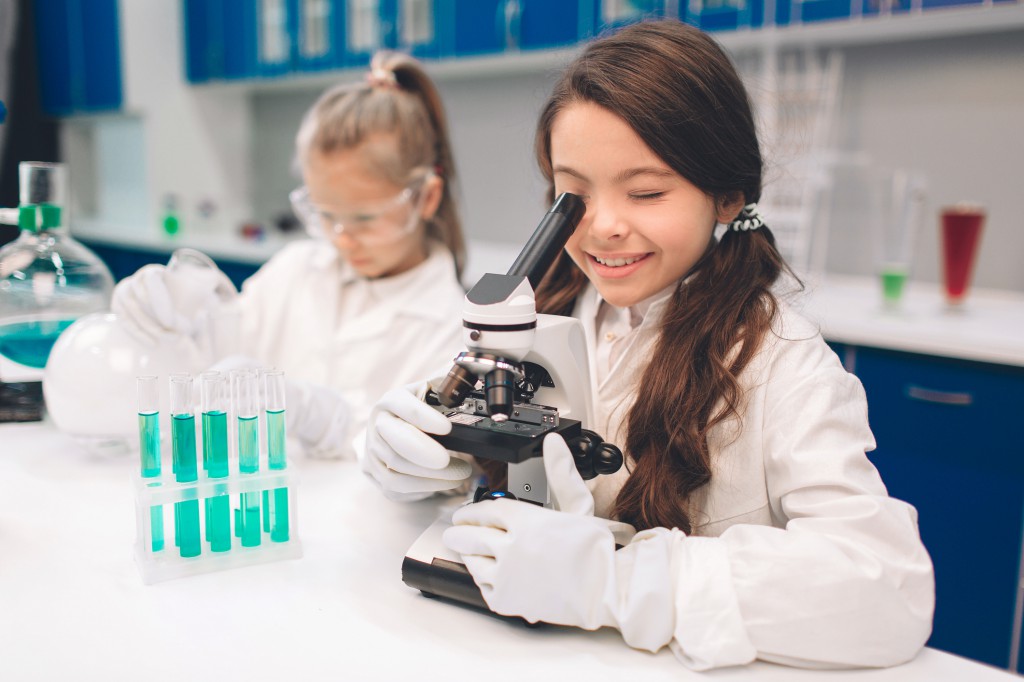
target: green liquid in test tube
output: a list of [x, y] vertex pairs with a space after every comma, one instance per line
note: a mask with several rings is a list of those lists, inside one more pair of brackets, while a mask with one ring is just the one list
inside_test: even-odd
[[[268, 464], [270, 470], [284, 470], [286, 466], [285, 388], [283, 371], [273, 370], [265, 373]], [[270, 537], [273, 542], [285, 542], [289, 540], [288, 488], [282, 487], [273, 490], [264, 503], [270, 509], [266, 513], [270, 522]]]
[[[197, 465], [195, 417], [192, 411], [192, 378], [188, 375], [172, 375], [170, 387], [172, 426], [172, 449], [176, 482], [192, 482], [198, 479]], [[188, 500], [175, 503], [177, 544], [182, 557], [192, 557], [199, 556], [201, 551], [200, 517], [198, 500]]]
[[[138, 421], [140, 438], [141, 474], [142, 478], [159, 478], [161, 474], [158, 381], [156, 376], [141, 376], [137, 378], [138, 396]], [[163, 511], [161, 505], [151, 505], [150, 510], [151, 551], [158, 552], [164, 549]]]
[[[259, 472], [258, 401], [258, 386], [255, 373], [246, 371], [238, 373], [235, 384], [238, 434], [239, 469], [243, 475]], [[241, 508], [236, 517], [239, 527], [239, 535], [243, 547], [252, 547], [261, 545], [260, 508], [260, 493], [255, 491], [242, 493], [240, 502]]]
[[[208, 476], [212, 479], [228, 477], [228, 464], [227, 403], [228, 399], [226, 378], [215, 372], [201, 374], [201, 402], [204, 463]], [[212, 551], [219, 552], [231, 550], [231, 526], [230, 497], [225, 486], [214, 495], [205, 499], [206, 526], [206, 538], [210, 543]]]

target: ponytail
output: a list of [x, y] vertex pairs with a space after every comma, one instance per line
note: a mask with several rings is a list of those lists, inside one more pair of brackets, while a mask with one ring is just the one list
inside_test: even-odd
[[327, 90], [306, 114], [296, 138], [296, 166], [304, 167], [311, 151], [327, 153], [356, 147], [373, 134], [382, 133], [396, 135], [395, 154], [380, 160], [382, 172], [397, 184], [410, 183], [418, 174], [435, 173], [443, 180], [442, 198], [437, 211], [427, 224], [426, 236], [444, 244], [453, 256], [457, 275], [460, 279], [465, 262], [465, 247], [460, 218], [455, 202], [456, 172], [443, 104], [436, 86], [418, 61], [402, 53], [383, 51], [374, 55], [368, 77], [364, 82], [343, 84]]

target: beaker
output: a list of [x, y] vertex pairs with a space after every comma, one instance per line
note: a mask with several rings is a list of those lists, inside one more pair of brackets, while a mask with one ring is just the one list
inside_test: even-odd
[[982, 231], [986, 216], [984, 208], [979, 205], [967, 202], [962, 202], [953, 206], [943, 208], [941, 212], [942, 247], [943, 261], [943, 280], [947, 303], [950, 309], [956, 309], [963, 304], [971, 278]]
[[926, 182], [921, 174], [905, 170], [875, 169], [869, 173], [868, 207], [866, 212], [874, 237], [874, 265], [881, 285], [883, 304], [888, 309], [897, 309], [902, 299], [905, 284], [912, 270], [915, 240], [923, 218], [926, 195]]
[[18, 215], [21, 232], [17, 239], [0, 249], [0, 355], [24, 368], [28, 379], [40, 379], [51, 350], [59, 335], [79, 317], [108, 309], [113, 288], [113, 279], [108, 268], [93, 252], [67, 234], [66, 173], [63, 164], [24, 162], [19, 165], [20, 203]]

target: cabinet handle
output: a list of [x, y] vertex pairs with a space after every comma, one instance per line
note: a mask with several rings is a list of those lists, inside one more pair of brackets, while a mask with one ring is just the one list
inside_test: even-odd
[[956, 406], [969, 406], [973, 404], [973, 397], [970, 393], [962, 392], [949, 392], [930, 389], [912, 385], [906, 387], [906, 395], [911, 399], [929, 403]]

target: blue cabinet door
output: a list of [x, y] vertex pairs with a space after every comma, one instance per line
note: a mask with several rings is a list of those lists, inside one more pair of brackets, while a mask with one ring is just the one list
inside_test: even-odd
[[[680, 19], [709, 32], [731, 30], [742, 28], [760, 28], [764, 23], [764, 0], [690, 0], [680, 4]], [[780, 0], [776, 5], [776, 24], [785, 24], [789, 22], [789, 0]]]
[[1001, 667], [1009, 665], [1024, 527], [1024, 441], [1014, 426], [1024, 395], [1024, 370], [865, 348], [856, 348], [856, 372], [867, 390], [870, 421], [879, 447], [871, 455], [891, 495], [917, 507], [922, 538], [934, 562], [936, 578], [936, 610], [930, 646]]
[[50, 114], [63, 115], [119, 110], [122, 105], [119, 14], [117, 0], [34, 0], [35, 27], [42, 107]]
[[292, 26], [292, 58], [294, 70], [301, 72], [317, 71], [340, 67], [344, 62], [345, 15], [343, 2], [336, 0], [291, 0], [289, 26]]
[[[166, 265], [171, 255], [165, 251], [118, 246], [106, 243], [99, 243], [80, 240], [89, 248], [105, 263], [110, 270], [116, 282], [133, 274], [144, 265], [153, 264]], [[256, 264], [215, 258], [215, 262], [239, 290], [244, 281], [258, 270], [260, 266]]]
[[524, 49], [552, 48], [573, 45], [594, 35], [596, 24], [596, 0], [516, 0], [519, 8], [518, 28], [519, 46]]
[[605, 30], [612, 29], [648, 19], [660, 18], [666, 16], [666, 0], [598, 0], [596, 15], [595, 35]]
[[437, 0], [436, 5], [440, 20], [448, 25], [447, 38], [450, 42], [450, 49], [442, 51], [457, 57], [501, 52], [506, 49], [511, 41], [511, 16], [508, 12], [509, 7], [506, 0]]
[[257, 59], [256, 0], [183, 0], [182, 5], [186, 59], [185, 70], [189, 82], [196, 83], [219, 80], [231, 80], [249, 78], [257, 75]]

